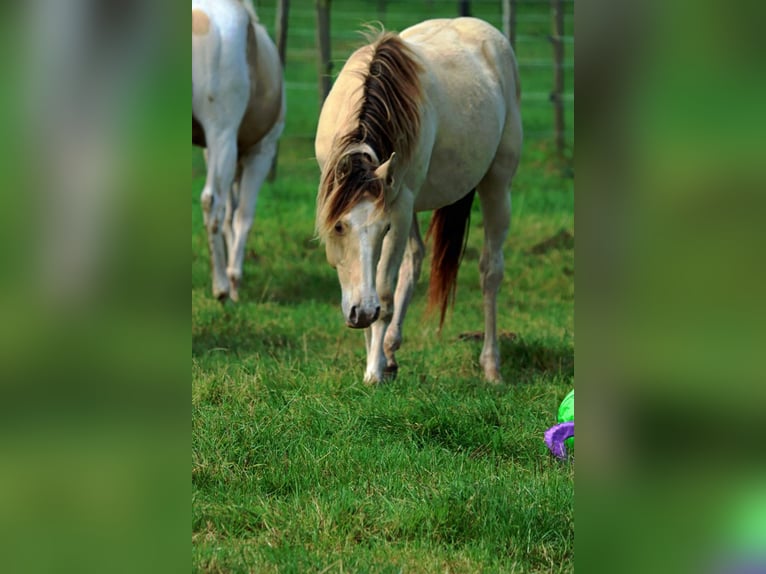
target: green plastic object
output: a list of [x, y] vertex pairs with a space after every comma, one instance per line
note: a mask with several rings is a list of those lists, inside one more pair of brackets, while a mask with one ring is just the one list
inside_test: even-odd
[[[560, 423], [574, 421], [574, 389], [572, 389], [561, 402], [558, 412], [558, 422]], [[565, 441], [565, 444], [568, 450], [573, 451], [574, 447], [574, 436]]]

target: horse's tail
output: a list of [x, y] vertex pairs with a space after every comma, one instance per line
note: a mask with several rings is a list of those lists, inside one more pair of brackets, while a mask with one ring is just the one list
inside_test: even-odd
[[470, 193], [454, 203], [434, 211], [426, 236], [426, 241], [433, 235], [433, 252], [432, 256], [430, 281], [428, 293], [428, 307], [429, 311], [440, 305], [440, 319], [439, 330], [441, 331], [445, 318], [447, 307], [454, 302], [458, 271], [468, 238], [471, 209], [476, 190], [474, 188]]

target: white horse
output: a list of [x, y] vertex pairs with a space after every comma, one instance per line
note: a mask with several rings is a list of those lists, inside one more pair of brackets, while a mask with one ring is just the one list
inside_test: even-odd
[[228, 297], [237, 302], [246, 243], [253, 220], [258, 193], [270, 169], [285, 122], [285, 102], [282, 69], [277, 50], [263, 26], [259, 24], [251, 0], [192, 0], [192, 144], [206, 148], [207, 176], [201, 199], [211, 258], [214, 296], [224, 302]]
[[472, 200], [477, 191], [483, 212], [485, 240], [480, 262], [486, 334], [480, 360], [487, 381], [501, 381], [496, 321], [496, 298], [503, 275], [503, 246], [510, 224], [510, 184], [518, 165], [522, 144], [522, 127], [519, 107], [520, 91], [516, 60], [508, 40], [490, 24], [473, 18], [427, 20], [398, 34], [383, 33], [353, 54], [345, 64], [321, 111], [315, 144], [316, 155], [322, 173], [317, 200], [317, 232], [325, 242], [328, 262], [337, 269], [342, 291], [342, 310], [348, 327], [365, 329], [367, 356], [365, 383], [376, 383], [398, 371], [394, 353], [401, 346], [403, 321], [420, 272], [424, 251], [415, 212], [435, 209], [429, 229], [434, 245], [428, 304], [441, 306], [441, 326], [449, 303], [454, 300], [457, 273], [466, 239]]

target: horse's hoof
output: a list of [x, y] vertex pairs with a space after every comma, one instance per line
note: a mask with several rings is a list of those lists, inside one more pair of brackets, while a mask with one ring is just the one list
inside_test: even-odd
[[385, 380], [391, 380], [395, 379], [398, 373], [398, 364], [389, 364], [384, 368], [383, 375]]
[[216, 295], [216, 299], [222, 304], [226, 304], [229, 299], [229, 293], [227, 292], [223, 292]]
[[499, 385], [503, 383], [503, 381], [502, 377], [499, 373], [495, 372], [496, 373], [489, 374], [485, 374], [485, 379], [489, 384], [494, 385]]

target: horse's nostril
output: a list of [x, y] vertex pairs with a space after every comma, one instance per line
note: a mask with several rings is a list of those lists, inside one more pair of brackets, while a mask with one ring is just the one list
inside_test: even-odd
[[357, 322], [358, 317], [357, 316], [357, 307], [353, 305], [350, 311], [349, 318], [350, 323], [355, 325]]
[[379, 307], [381, 306], [376, 306], [374, 315], [372, 321], [375, 322], [379, 317], [381, 308]]

